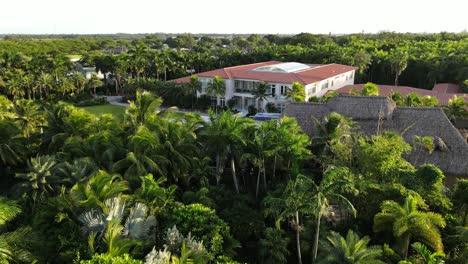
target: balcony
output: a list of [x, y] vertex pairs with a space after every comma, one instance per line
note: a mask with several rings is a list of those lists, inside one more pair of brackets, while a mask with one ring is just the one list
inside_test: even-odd
[[245, 93], [252, 94], [254, 90], [253, 89], [241, 88], [235, 88], [235, 93]]

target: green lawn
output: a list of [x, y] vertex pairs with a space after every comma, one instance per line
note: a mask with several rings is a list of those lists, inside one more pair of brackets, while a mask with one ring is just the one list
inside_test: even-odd
[[81, 107], [92, 114], [97, 115], [95, 116], [100, 116], [104, 114], [111, 114], [117, 117], [122, 119], [124, 115], [126, 108], [127, 107], [122, 106], [108, 104], [104, 105], [100, 105], [92, 106]]

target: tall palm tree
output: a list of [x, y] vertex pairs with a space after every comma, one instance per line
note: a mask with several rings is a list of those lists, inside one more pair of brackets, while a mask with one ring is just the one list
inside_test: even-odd
[[292, 218], [293, 228], [295, 230], [296, 238], [296, 243], [298, 263], [302, 264], [302, 257], [300, 243], [300, 233], [302, 232], [303, 228], [300, 221], [300, 214], [313, 214], [315, 209], [313, 204], [310, 199], [314, 184], [313, 180], [303, 175], [297, 175], [296, 179], [290, 181], [280, 197], [276, 197], [270, 194], [265, 198], [263, 202], [265, 206], [264, 213], [268, 216], [273, 216], [275, 219], [275, 224], [278, 229], [280, 229], [281, 222]]
[[192, 75], [190, 79], [190, 87], [192, 90], [192, 108], [193, 110], [194, 106], [193, 98], [198, 98], [196, 94], [202, 91], [202, 85], [197, 75]]
[[170, 162], [163, 155], [161, 143], [158, 137], [155, 133], [144, 126], [140, 126], [135, 133], [129, 137], [128, 153], [125, 158], [115, 163], [112, 168], [116, 172], [124, 171], [124, 176], [128, 179], [138, 180], [137, 177], [151, 173], [158, 175], [164, 175], [163, 165]]
[[42, 99], [43, 93], [44, 91], [46, 98], [48, 98], [49, 90], [52, 89], [52, 88], [54, 84], [54, 80], [52, 76], [50, 74], [42, 72], [38, 77], [36, 81], [36, 83], [39, 89], [39, 98]]
[[271, 95], [267, 93], [268, 84], [265, 82], [258, 82], [255, 89], [252, 93], [252, 94], [257, 102], [257, 108], [259, 111], [261, 107], [259, 106], [263, 105], [263, 101], [266, 100], [268, 100], [268, 96]]
[[436, 213], [420, 211], [419, 208], [423, 208], [427, 207], [423, 200], [421, 198], [409, 195], [402, 206], [393, 201], [384, 201], [381, 206], [381, 212], [375, 215], [374, 220], [374, 232], [381, 232], [391, 229], [395, 239], [396, 237], [401, 244], [401, 254], [406, 260], [408, 256], [408, 249], [411, 241], [414, 240], [420, 241], [437, 251], [443, 251], [443, 246], [439, 228], [445, 227], [445, 221], [442, 216]]
[[73, 83], [74, 87], [74, 91], [71, 92], [75, 92], [78, 94], [84, 91], [86, 86], [87, 81], [85, 77], [82, 73], [78, 72], [74, 72], [71, 76], [71, 82]]
[[223, 97], [225, 96], [225, 84], [224, 80], [220, 77], [219, 76], [215, 76], [213, 79], [208, 82], [207, 89], [207, 94], [211, 96], [218, 97], [220, 96]]
[[13, 98], [13, 100], [18, 99], [24, 97], [25, 93], [25, 92], [21, 78], [22, 78], [22, 76], [18, 74], [15, 74], [14, 76], [7, 81], [6, 85], [8, 92]]
[[206, 146], [207, 150], [213, 153], [216, 157], [216, 172], [220, 177], [224, 169], [224, 161], [229, 159], [231, 167], [234, 185], [237, 193], [239, 193], [239, 187], [237, 179], [235, 162], [241, 152], [242, 148], [246, 145], [246, 139], [244, 133], [246, 128], [253, 125], [253, 121], [249, 119], [243, 119], [229, 111], [224, 112], [219, 115], [215, 115], [213, 111], [209, 111], [210, 119], [210, 123], [203, 132], [203, 136], [205, 137]]
[[126, 118], [132, 128], [136, 128], [141, 125], [147, 124], [148, 118], [153, 115], [158, 113], [158, 108], [161, 106], [162, 100], [161, 98], [157, 97], [151, 92], [145, 91], [138, 89], [136, 92], [136, 100], [130, 102], [130, 107], [126, 111]]
[[382, 251], [381, 246], [367, 246], [370, 241], [368, 236], [361, 238], [351, 230], [349, 230], [345, 238], [338, 233], [331, 231], [327, 238], [329, 244], [325, 245], [324, 249], [326, 253], [326, 257], [318, 262], [321, 264], [364, 264], [368, 263], [379, 264], [383, 264], [387, 263], [379, 259], [382, 255]]
[[313, 262], [315, 263], [317, 257], [321, 219], [324, 216], [329, 216], [333, 212], [332, 203], [337, 204], [347, 210], [351, 211], [356, 216], [356, 210], [350, 201], [340, 193], [354, 193], [358, 192], [354, 188], [351, 177], [349, 179], [349, 170], [346, 168], [329, 167], [325, 172], [322, 180], [318, 186], [312, 180], [311, 184], [312, 188], [312, 193], [310, 198], [311, 206], [313, 206], [313, 211], [316, 217], [316, 228], [313, 246]]
[[33, 101], [29, 100], [16, 100], [14, 103], [14, 110], [17, 117], [14, 119], [15, 121], [23, 131], [23, 136], [28, 139], [33, 133], [37, 132], [44, 123], [45, 122], [43, 113], [41, 112], [41, 108], [38, 104]]
[[100, 80], [94, 72], [91, 77], [88, 81], [88, 86], [93, 89], [93, 92], [95, 96], [96, 94], [96, 88], [104, 85], [103, 81]]

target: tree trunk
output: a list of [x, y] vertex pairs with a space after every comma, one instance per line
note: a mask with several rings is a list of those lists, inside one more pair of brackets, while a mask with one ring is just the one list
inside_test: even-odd
[[256, 198], [258, 198], [259, 186], [260, 182], [261, 168], [258, 168], [257, 180], [256, 189]]
[[266, 174], [265, 163], [263, 159], [262, 158], [262, 163], [263, 167], [262, 165], [263, 175], [263, 181], [265, 193], [267, 191], [267, 187]]
[[398, 74], [395, 74], [395, 86], [398, 86]]
[[411, 238], [411, 234], [410, 236], [409, 234], [405, 236], [404, 241], [405, 245], [404, 243], [404, 249], [403, 247], [404, 253], [403, 251], [404, 259], [407, 260], [408, 258], [408, 251], [410, 243]]
[[299, 220], [299, 214], [297, 210], [296, 212], [296, 243], [298, 258], [298, 263], [301, 264], [302, 264], [302, 259], [300, 245], [300, 237]]
[[316, 261], [318, 249], [319, 235], [320, 227], [321, 213], [319, 213], [317, 219], [316, 231], [315, 236], [313, 247], [313, 259], [312, 263], [315, 263]]
[[276, 171], [277, 159], [277, 155], [275, 155], [274, 158], [273, 171], [273, 175], [272, 176], [274, 182], [275, 179]]
[[241, 193], [239, 192], [239, 188], [237, 180], [236, 172], [235, 167], [235, 163], [234, 158], [231, 158], [231, 165], [233, 180], [237, 194]]

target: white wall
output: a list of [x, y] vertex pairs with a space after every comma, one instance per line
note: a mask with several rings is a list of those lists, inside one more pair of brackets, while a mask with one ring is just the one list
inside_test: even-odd
[[[354, 83], [355, 72], [354, 70], [322, 81], [321, 81], [317, 87], [317, 91], [315, 96], [320, 97], [324, 96], [327, 92], [332, 90], [336, 90], [347, 85], [353, 85]], [[328, 88], [322, 89], [322, 84], [328, 82]]]

